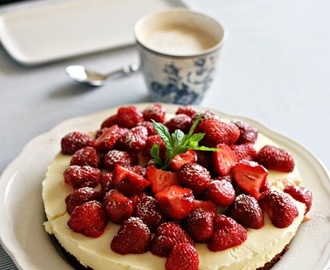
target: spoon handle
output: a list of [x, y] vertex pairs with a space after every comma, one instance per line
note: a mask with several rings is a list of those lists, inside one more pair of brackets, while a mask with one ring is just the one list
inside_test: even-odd
[[128, 75], [134, 72], [138, 71], [140, 66], [137, 64], [132, 64], [116, 70], [114, 70], [106, 74], [105, 76], [107, 79], [108, 80], [123, 77]]

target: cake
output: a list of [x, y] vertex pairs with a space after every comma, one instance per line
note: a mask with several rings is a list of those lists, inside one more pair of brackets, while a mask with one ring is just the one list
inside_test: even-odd
[[[188, 106], [180, 106], [175, 112], [167, 113], [163, 104], [151, 104], [146, 107], [124, 106], [110, 112], [106, 119], [94, 119], [100, 123], [100, 128], [87, 134], [75, 130], [62, 137], [60, 151], [49, 166], [43, 185], [42, 193], [47, 220], [44, 224], [47, 232], [54, 237], [64, 251], [72, 255], [82, 265], [96, 270], [101, 269], [269, 269], [280, 259], [298, 230], [311, 206], [312, 194], [302, 186], [302, 178], [291, 154], [278, 146], [271, 140], [246, 123], [232, 119], [219, 119], [217, 115], [208, 110], [201, 112]], [[165, 131], [178, 139], [185, 134], [186, 148], [166, 161], [164, 142]], [[159, 231], [167, 226], [174, 231], [179, 227], [180, 235], [165, 252], [157, 241], [163, 237]], [[99, 228], [79, 228], [87, 214], [82, 209], [94, 208], [98, 215], [92, 216]], [[112, 208], [116, 199], [130, 201], [133, 210], [119, 214]], [[156, 220], [144, 220], [150, 201], [155, 203], [161, 216]], [[80, 192], [80, 199], [72, 200], [72, 193], [85, 189], [94, 190], [87, 200]], [[136, 224], [140, 224], [138, 238], [135, 234]], [[201, 177], [191, 172], [195, 169], [200, 172]], [[198, 139], [196, 134], [203, 134]]]

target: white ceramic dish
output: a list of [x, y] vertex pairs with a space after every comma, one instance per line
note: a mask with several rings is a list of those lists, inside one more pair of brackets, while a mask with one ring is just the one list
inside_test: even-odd
[[135, 22], [141, 17], [151, 12], [174, 7], [178, 7], [182, 8], [187, 7], [179, 0], [102, 0], [68, 0], [60, 1], [45, 2], [41, 4], [0, 14], [0, 40], [10, 55], [19, 62], [25, 65], [34, 65], [78, 55], [89, 53], [121, 46], [133, 44], [134, 40], [133, 30]]
[[[45, 218], [41, 194], [41, 184], [48, 166], [60, 148], [60, 140], [63, 135], [73, 130], [88, 131], [97, 129], [106, 117], [116, 112], [117, 107], [107, 111], [99, 112], [95, 114], [67, 120], [57, 126], [49, 132], [41, 135], [29, 142], [18, 157], [11, 163], [3, 173], [0, 180], [0, 210], [1, 214], [0, 225], [0, 235], [1, 243], [20, 269], [44, 269], [53, 270], [62, 269], [72, 269], [57, 252], [50, 239], [43, 227], [43, 222]], [[330, 265], [330, 225], [330, 178], [327, 170], [318, 159], [313, 156], [310, 152], [295, 142], [277, 133], [250, 119], [225, 114], [218, 111], [219, 116], [231, 119], [241, 119], [257, 127], [260, 131], [280, 145], [289, 150], [294, 156], [303, 177], [304, 185], [312, 190], [314, 197], [314, 203], [311, 211], [312, 219], [302, 225], [297, 235], [291, 244], [290, 249], [275, 266], [274, 270], [285, 269], [289, 270], [298, 269], [310, 270], [327, 269]], [[168, 112], [174, 113], [178, 107], [174, 105], [165, 105]], [[139, 107], [143, 108], [150, 104], [138, 104]]]

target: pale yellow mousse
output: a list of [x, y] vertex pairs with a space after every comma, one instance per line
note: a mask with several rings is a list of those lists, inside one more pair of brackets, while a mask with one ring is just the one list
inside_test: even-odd
[[[67, 251], [77, 258], [82, 265], [90, 267], [95, 270], [101, 270], [110, 269], [114, 270], [133, 269], [145, 270], [164, 269], [166, 259], [154, 255], [149, 252], [139, 255], [120, 255], [112, 251], [110, 247], [111, 240], [120, 226], [109, 223], [103, 235], [98, 238], [92, 238], [86, 237], [79, 233], [75, 233], [68, 228], [67, 223], [69, 216], [66, 212], [66, 207], [65, 200], [66, 196], [72, 192], [72, 188], [65, 184], [63, 178], [63, 172], [69, 165], [71, 157], [60, 154], [58, 154], [48, 169], [46, 178], [43, 182], [43, 200], [48, 221], [44, 224], [47, 232], [54, 235], [63, 247]], [[299, 215], [289, 227], [282, 229], [277, 228], [272, 225], [267, 215], [265, 215], [265, 226], [258, 230], [249, 229], [247, 240], [240, 246], [217, 252], [210, 252], [205, 244], [195, 244], [199, 255], [200, 263], [199, 269], [229, 269], [233, 270], [238, 269], [256, 269], [263, 266], [283, 250], [295, 235], [304, 217], [305, 205], [292, 199], [297, 206]], [[282, 189], [287, 181], [298, 184], [302, 181], [297, 169], [291, 173], [281, 173], [270, 171], [268, 178], [271, 184], [275, 188]], [[259, 132], [258, 140], [256, 144], [257, 149], [266, 144], [275, 144]]]

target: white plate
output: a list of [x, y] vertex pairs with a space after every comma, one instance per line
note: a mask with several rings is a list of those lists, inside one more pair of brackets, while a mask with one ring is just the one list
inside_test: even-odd
[[[0, 210], [1, 214], [0, 225], [0, 237], [2, 244], [20, 269], [55, 269], [72, 269], [56, 251], [49, 237], [45, 232], [42, 224], [45, 218], [41, 194], [41, 184], [48, 166], [60, 148], [60, 138], [67, 133], [75, 130], [88, 131], [97, 129], [106, 117], [116, 112], [117, 107], [107, 111], [68, 120], [62, 123], [49, 132], [41, 135], [29, 142], [18, 157], [10, 164], [1, 177], [0, 182]], [[273, 269], [308, 270], [325, 269], [329, 266], [330, 250], [330, 181], [329, 174], [320, 161], [304, 148], [295, 142], [273, 131], [250, 119], [225, 114], [218, 111], [219, 116], [231, 119], [241, 119], [257, 127], [260, 131], [293, 154], [303, 177], [304, 185], [312, 190], [314, 197], [311, 220], [303, 224], [290, 246], [290, 249]], [[178, 107], [174, 105], [165, 105], [168, 112], [174, 113]], [[138, 104], [139, 107], [143, 108], [150, 104]]]
[[0, 14], [0, 39], [3, 45], [12, 57], [19, 62], [26, 65], [33, 65], [83, 54], [117, 47], [134, 43], [133, 28], [136, 21], [142, 16], [151, 12], [174, 7], [187, 7], [179, 0], [92, 0], [67, 0], [63, 1], [59, 0], [41, 4], [35, 6]]

